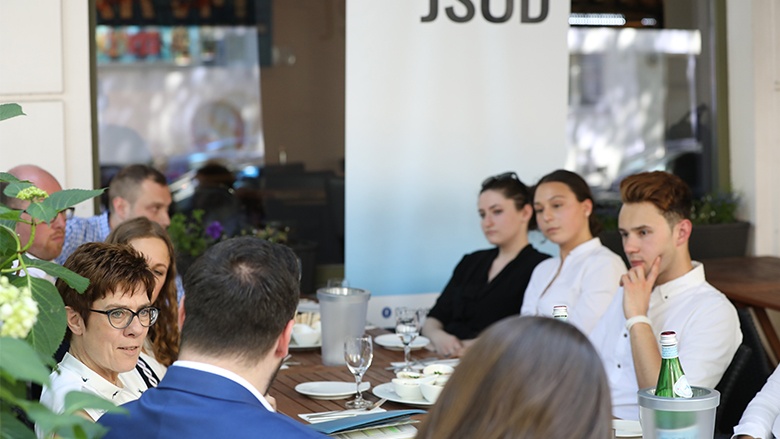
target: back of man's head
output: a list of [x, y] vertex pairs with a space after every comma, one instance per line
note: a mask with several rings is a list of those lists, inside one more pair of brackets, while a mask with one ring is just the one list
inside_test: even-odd
[[294, 316], [299, 298], [300, 269], [297, 258], [290, 248], [253, 237], [237, 237], [217, 244], [208, 249], [190, 268], [183, 279], [186, 295], [184, 304], [185, 316], [181, 338], [181, 353], [194, 352], [212, 357], [235, 358], [249, 365], [259, 362], [270, 350], [289, 322]]
[[150, 166], [142, 164], [136, 164], [123, 167], [113, 178], [109, 186], [109, 209], [113, 213], [115, 209], [113, 199], [119, 197], [133, 204], [140, 195], [141, 186], [144, 181], [150, 180], [162, 186], [167, 186], [167, 182], [165, 176], [158, 170]]
[[692, 194], [689, 186], [676, 175], [661, 171], [654, 171], [632, 175], [624, 179], [620, 184], [621, 196], [623, 203], [637, 203], [648, 202], [654, 205], [666, 219], [669, 224], [673, 225], [684, 219], [690, 219], [692, 207]]

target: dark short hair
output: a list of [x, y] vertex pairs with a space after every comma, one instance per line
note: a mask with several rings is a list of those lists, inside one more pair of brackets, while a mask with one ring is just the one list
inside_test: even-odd
[[671, 226], [684, 219], [690, 219], [693, 201], [690, 187], [679, 177], [671, 173], [659, 171], [635, 174], [625, 178], [620, 184], [621, 196], [623, 203], [635, 203], [648, 202], [653, 204], [662, 214]]
[[[480, 195], [488, 190], [492, 190], [501, 193], [505, 198], [513, 200], [516, 208], [519, 212], [526, 205], [532, 204], [532, 191], [513, 173], [507, 173], [502, 175], [512, 175], [516, 178], [509, 177], [503, 178], [490, 178], [481, 186]], [[529, 230], [533, 230], [537, 227], [535, 215], [531, 215], [528, 227]]]
[[[556, 182], [564, 184], [572, 191], [579, 202], [589, 200], [593, 203], [595, 208], [595, 201], [591, 189], [585, 180], [579, 175], [571, 171], [559, 169], [548, 174], [541, 178], [534, 188], [534, 192], [538, 186], [544, 183]], [[602, 225], [595, 215], [588, 216], [589, 224], [589, 228], [592, 236], [597, 236], [603, 229]]]
[[[143, 288], [148, 298], [151, 299], [155, 284], [155, 279], [143, 255], [132, 247], [124, 244], [112, 244], [97, 242], [92, 242], [81, 245], [67, 258], [64, 267], [88, 279], [89, 285], [84, 293], [80, 293], [60, 278], [56, 281], [56, 285], [65, 305], [70, 307], [83, 318], [86, 325], [94, 302], [103, 298], [112, 293], [121, 292], [126, 295], [134, 295], [139, 287]], [[70, 339], [71, 334], [69, 329], [65, 338]]]
[[112, 201], [115, 197], [120, 197], [134, 204], [139, 194], [140, 187], [144, 181], [150, 180], [162, 186], [167, 186], [167, 181], [164, 175], [156, 169], [148, 165], [142, 164], [134, 164], [122, 168], [112, 179], [109, 185], [109, 208], [112, 213], [114, 209]]
[[244, 360], [248, 364], [255, 363], [266, 355], [295, 313], [299, 298], [300, 271], [297, 257], [289, 247], [253, 237], [234, 237], [211, 247], [193, 263], [183, 280], [186, 293], [184, 305], [185, 315], [181, 336], [181, 351], [188, 349], [214, 356], [230, 356]]

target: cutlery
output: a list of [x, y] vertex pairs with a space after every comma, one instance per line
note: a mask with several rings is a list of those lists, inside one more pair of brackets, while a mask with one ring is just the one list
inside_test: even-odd
[[[411, 363], [412, 366], [426, 366], [430, 364], [441, 360], [437, 357], [428, 357], [430, 358], [420, 359], [416, 360]], [[385, 370], [396, 370], [401, 369], [405, 366], [401, 365], [399, 366], [390, 366], [385, 368]]]

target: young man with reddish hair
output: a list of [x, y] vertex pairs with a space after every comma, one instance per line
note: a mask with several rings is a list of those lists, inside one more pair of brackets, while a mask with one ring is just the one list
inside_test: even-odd
[[692, 203], [691, 190], [678, 176], [658, 171], [633, 175], [623, 180], [620, 187], [623, 204], [619, 216], [619, 228], [625, 253], [632, 267], [621, 279], [621, 289], [591, 335], [591, 340], [601, 355], [610, 383], [614, 415], [618, 418], [638, 420], [637, 389], [656, 386], [660, 370], [661, 358], [658, 340], [661, 331], [676, 331], [679, 341], [679, 357], [691, 386], [715, 388], [730, 363], [742, 339], [736, 310], [726, 297], [706, 282], [702, 264], [691, 260], [687, 243], [693, 230], [690, 218]]

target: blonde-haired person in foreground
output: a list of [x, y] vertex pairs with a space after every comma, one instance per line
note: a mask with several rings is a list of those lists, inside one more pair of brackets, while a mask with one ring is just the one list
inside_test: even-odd
[[465, 355], [420, 429], [417, 439], [494, 438], [555, 438], [602, 439], [611, 437], [611, 411], [610, 394], [604, 370], [597, 353], [586, 337], [572, 325], [548, 317], [509, 317], [488, 328]]

